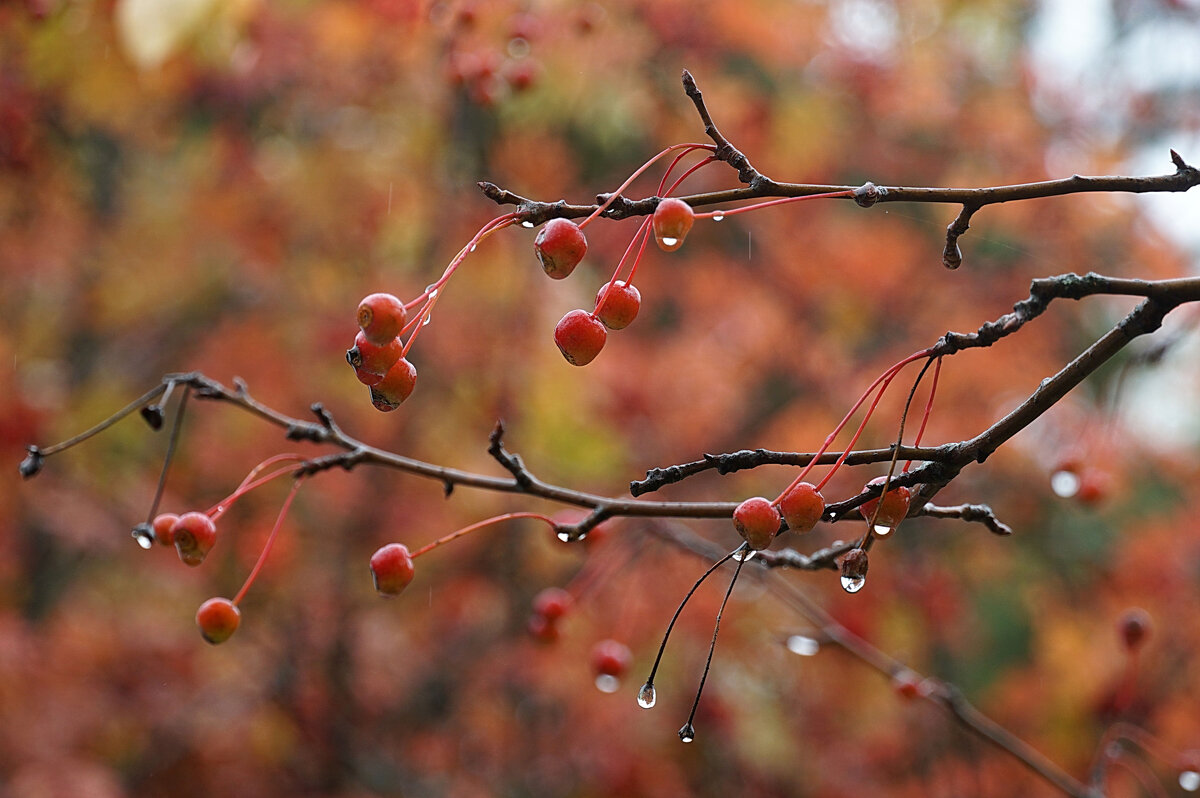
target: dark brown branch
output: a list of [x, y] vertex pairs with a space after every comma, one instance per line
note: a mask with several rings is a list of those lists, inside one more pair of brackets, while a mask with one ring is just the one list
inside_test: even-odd
[[967, 522], [974, 522], [983, 524], [987, 529], [995, 534], [1005, 536], [1012, 535], [1013, 529], [999, 520], [989, 506], [980, 504], [966, 504], [955, 506], [939, 506], [927, 502], [915, 515], [924, 517], [957, 519]]

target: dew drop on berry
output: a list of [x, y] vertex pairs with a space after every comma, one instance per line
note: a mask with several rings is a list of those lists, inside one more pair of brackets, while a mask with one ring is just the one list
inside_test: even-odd
[[1058, 496], [1062, 498], [1069, 498], [1077, 494], [1081, 485], [1081, 479], [1074, 471], [1068, 470], [1059, 470], [1052, 474], [1051, 479], [1051, 489]]
[[132, 530], [131, 535], [140, 547], [145, 550], [149, 550], [153, 547], [155, 539], [153, 529], [147, 524], [143, 523], [138, 525]]
[[608, 674], [598, 674], [595, 679], [595, 686], [601, 692], [610, 694], [616, 692], [620, 687], [620, 680], [615, 676]]
[[664, 237], [660, 240], [665, 247], [674, 247], [679, 243], [679, 239], [675, 237]]
[[742, 548], [733, 554], [733, 560], [740, 562], [747, 562], [752, 559], [758, 552], [755, 550], [746, 548]]
[[1186, 770], [1180, 773], [1178, 781], [1181, 788], [1188, 792], [1194, 792], [1200, 789], [1200, 772], [1190, 770]]
[[892, 531], [893, 527], [884, 525], [876, 524], [873, 528], [875, 534], [882, 537], [888, 535]]
[[820, 651], [820, 643], [815, 639], [801, 635], [792, 635], [787, 640], [785, 644], [788, 650], [800, 656], [814, 656]]
[[656, 690], [654, 686], [651, 682], [646, 682], [640, 689], [637, 696], [637, 702], [640, 707], [644, 709], [650, 709], [656, 704]]
[[846, 592], [851, 593], [857, 593], [865, 586], [865, 578], [859, 577], [842, 576], [840, 579], [841, 585]]
[[711, 220], [715, 222], [721, 222], [725, 217], [725, 212], [722, 210], [717, 210], [712, 212]]
[[695, 737], [695, 731], [693, 725], [689, 722], [682, 727], [680, 729], [678, 733], [680, 740], [685, 743], [690, 743], [694, 741]]

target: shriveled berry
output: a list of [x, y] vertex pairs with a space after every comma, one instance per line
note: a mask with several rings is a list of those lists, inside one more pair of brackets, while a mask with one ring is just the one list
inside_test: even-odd
[[585, 255], [587, 248], [586, 238], [578, 226], [569, 220], [561, 218], [549, 220], [538, 232], [534, 242], [535, 252], [546, 274], [555, 279], [563, 279], [569, 276]]
[[382, 346], [373, 343], [367, 339], [364, 333], [360, 330], [355, 339], [354, 346], [346, 352], [347, 362], [355, 368], [356, 374], [364, 384], [372, 384], [366, 381], [369, 375], [378, 375], [381, 379], [403, 356], [403, 344], [399, 338], [393, 338]]
[[549, 587], [538, 593], [533, 602], [533, 609], [534, 613], [550, 621], [556, 621], [565, 615], [573, 604], [573, 598], [570, 593], [560, 587]]
[[399, 543], [391, 543], [380, 548], [371, 556], [370, 565], [375, 588], [381, 594], [390, 596], [399, 595], [412, 580], [415, 572], [412, 558], [407, 547]]
[[733, 518], [735, 528], [753, 550], [766, 549], [779, 530], [781, 521], [781, 515], [774, 505], [767, 499], [762, 497], [755, 497], [744, 500], [734, 511]]
[[632, 662], [632, 654], [628, 646], [615, 640], [605, 639], [596, 643], [591, 652], [591, 662], [594, 673], [599, 676], [611, 676], [619, 679], [624, 676]]
[[[863, 517], [869, 521], [874, 517], [876, 526], [889, 527], [896, 527], [907, 515], [911, 499], [911, 490], [907, 487], [900, 486], [891, 488], [881, 497], [872, 498], [860, 506], [860, 511]], [[878, 477], [868, 482], [867, 486], [883, 485], [887, 477]], [[875, 514], [877, 505], [879, 506], [878, 515]]]
[[403, 301], [389, 293], [374, 293], [365, 297], [360, 303], [357, 310], [357, 321], [366, 339], [377, 346], [385, 346], [399, 335], [407, 320], [407, 313]]
[[188, 512], [179, 517], [172, 526], [169, 534], [180, 558], [186, 564], [193, 567], [201, 564], [216, 542], [216, 525], [209, 516], [200, 512]]
[[790, 489], [779, 501], [779, 510], [790, 529], [799, 533], [811, 531], [820, 520], [824, 512], [825, 504], [822, 494], [811, 483], [803, 482]]
[[380, 381], [371, 387], [371, 396], [373, 405], [384, 413], [395, 409], [409, 397], [414, 389], [417, 376], [415, 366], [405, 358], [400, 358]]
[[656, 241], [659, 247], [665, 251], [676, 251], [682, 244], [694, 222], [694, 211], [687, 203], [675, 198], [666, 198], [659, 203], [652, 216], [652, 225]]
[[[596, 315], [605, 326], [614, 331], [627, 327], [636, 317], [639, 311], [641, 299], [639, 290], [634, 286], [618, 280], [615, 284], [607, 283], [599, 289], [596, 299]], [[609, 284], [614, 285], [610, 291]]]
[[240, 610], [233, 602], [225, 598], [210, 598], [199, 607], [196, 616], [196, 621], [202, 635], [207, 642], [216, 645], [224, 642], [232, 636], [240, 624]]
[[174, 525], [179, 519], [178, 515], [170, 513], [163, 513], [155, 517], [152, 522], [152, 527], [155, 541], [164, 546], [170, 546], [174, 544], [172, 529]]
[[606, 342], [607, 332], [602, 322], [595, 316], [582, 309], [576, 309], [566, 314], [556, 325], [554, 336], [555, 342], [567, 361], [577, 366], [583, 366], [591, 362], [599, 353]]
[[1120, 638], [1126, 649], [1132, 652], [1138, 650], [1146, 641], [1152, 629], [1152, 622], [1148, 613], [1140, 608], [1131, 608], [1123, 612], [1117, 622], [1117, 627]]

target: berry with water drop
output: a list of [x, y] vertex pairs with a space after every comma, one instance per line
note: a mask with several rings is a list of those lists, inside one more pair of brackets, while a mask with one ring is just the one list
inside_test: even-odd
[[822, 494], [811, 483], [802, 482], [792, 488], [779, 500], [778, 509], [790, 529], [799, 533], [811, 531], [820, 520], [824, 512], [825, 504]]
[[563, 279], [569, 276], [585, 255], [587, 248], [586, 239], [581, 229], [571, 221], [560, 217], [549, 221], [538, 231], [534, 242], [535, 252], [546, 274], [553, 279]]
[[613, 330], [619, 330], [628, 326], [638, 315], [641, 300], [640, 293], [636, 287], [619, 280], [614, 283], [607, 283], [599, 289], [596, 299], [596, 315], [605, 326]]
[[[894, 527], [907, 516], [911, 499], [911, 491], [908, 487], [898, 486], [890, 489], [881, 497], [872, 498], [863, 504], [860, 508], [861, 515], [869, 521], [874, 517], [876, 526]], [[883, 485], [887, 477], [878, 477], [868, 482], [867, 486]], [[876, 507], [880, 508], [876, 516]]]
[[675, 251], [681, 247], [694, 222], [694, 211], [687, 203], [675, 198], [666, 198], [659, 203], [652, 216], [652, 225], [656, 241], [659, 247], [665, 251]]
[[762, 550], [767, 548], [779, 530], [781, 521], [780, 511], [765, 497], [752, 497], [742, 502], [734, 511], [733, 518], [735, 527], [752, 550]]
[[201, 564], [216, 542], [216, 526], [212, 519], [206, 514], [194, 511], [183, 514], [172, 525], [169, 533], [180, 559], [186, 564], [193, 567]]
[[391, 543], [380, 548], [370, 558], [370, 567], [375, 588], [380, 594], [394, 596], [402, 592], [413, 579], [415, 570], [411, 554], [405, 545], [398, 543]]
[[867, 552], [861, 548], [854, 548], [843, 557], [841, 564], [841, 583], [844, 590], [851, 593], [856, 593], [864, 586], [869, 564]]
[[606, 342], [607, 332], [603, 323], [594, 315], [582, 309], [576, 309], [566, 314], [557, 324], [554, 333], [555, 342], [567, 361], [576, 366], [584, 366], [596, 358]]
[[203, 603], [199, 608], [196, 614], [196, 622], [205, 640], [211, 644], [216, 645], [222, 643], [231, 637], [237, 629], [240, 623], [240, 611], [236, 605], [228, 599], [222, 598], [211, 598]]
[[384, 412], [393, 411], [410, 396], [414, 389], [417, 376], [415, 366], [403, 356], [395, 363], [378, 383], [370, 387], [372, 403], [376, 408]]
[[407, 311], [402, 300], [389, 293], [374, 293], [365, 297], [360, 303], [357, 310], [357, 321], [366, 339], [377, 346], [385, 346], [399, 335], [407, 320]]

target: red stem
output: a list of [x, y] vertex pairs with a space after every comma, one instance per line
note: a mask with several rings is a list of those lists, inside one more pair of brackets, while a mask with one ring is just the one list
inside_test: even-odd
[[815, 199], [850, 197], [854, 196], [854, 190], [843, 190], [839, 191], [817, 194], [812, 194], [794, 197], [781, 198], [727, 210], [721, 210], [695, 214], [695, 218], [711, 218], [716, 214], [720, 214], [722, 218], [761, 209], [772, 206]]
[[[936, 361], [929, 395], [920, 426], [913, 444], [914, 448], [920, 446], [928, 421], [930, 417], [938, 384], [942, 362], [942, 358], [940, 356]], [[903, 468], [902, 473], [907, 473], [912, 465], [913, 460], [908, 460]]]
[[295, 479], [289, 492], [286, 497], [272, 529], [255, 564], [243, 585], [231, 601], [236, 606], [241, 602], [249, 588], [259, 574], [272, 547], [293, 500], [305, 477], [301, 476]]
[[580, 229], [584, 228], [594, 219], [604, 212], [631, 183], [657, 161], [665, 155], [673, 151], [683, 149], [689, 152], [696, 149], [704, 149], [710, 151], [716, 151], [715, 145], [689, 143], [673, 145], [665, 149], [647, 161], [633, 173], [627, 179], [616, 191], [609, 195], [608, 199], [583, 221], [578, 225]]
[[503, 521], [521, 518], [533, 518], [543, 521], [553, 528], [556, 524], [552, 519], [539, 513], [529, 512], [512, 512], [489, 518], [455, 531], [424, 546], [412, 553], [411, 557], [415, 559], [425, 553], [483, 527]]

